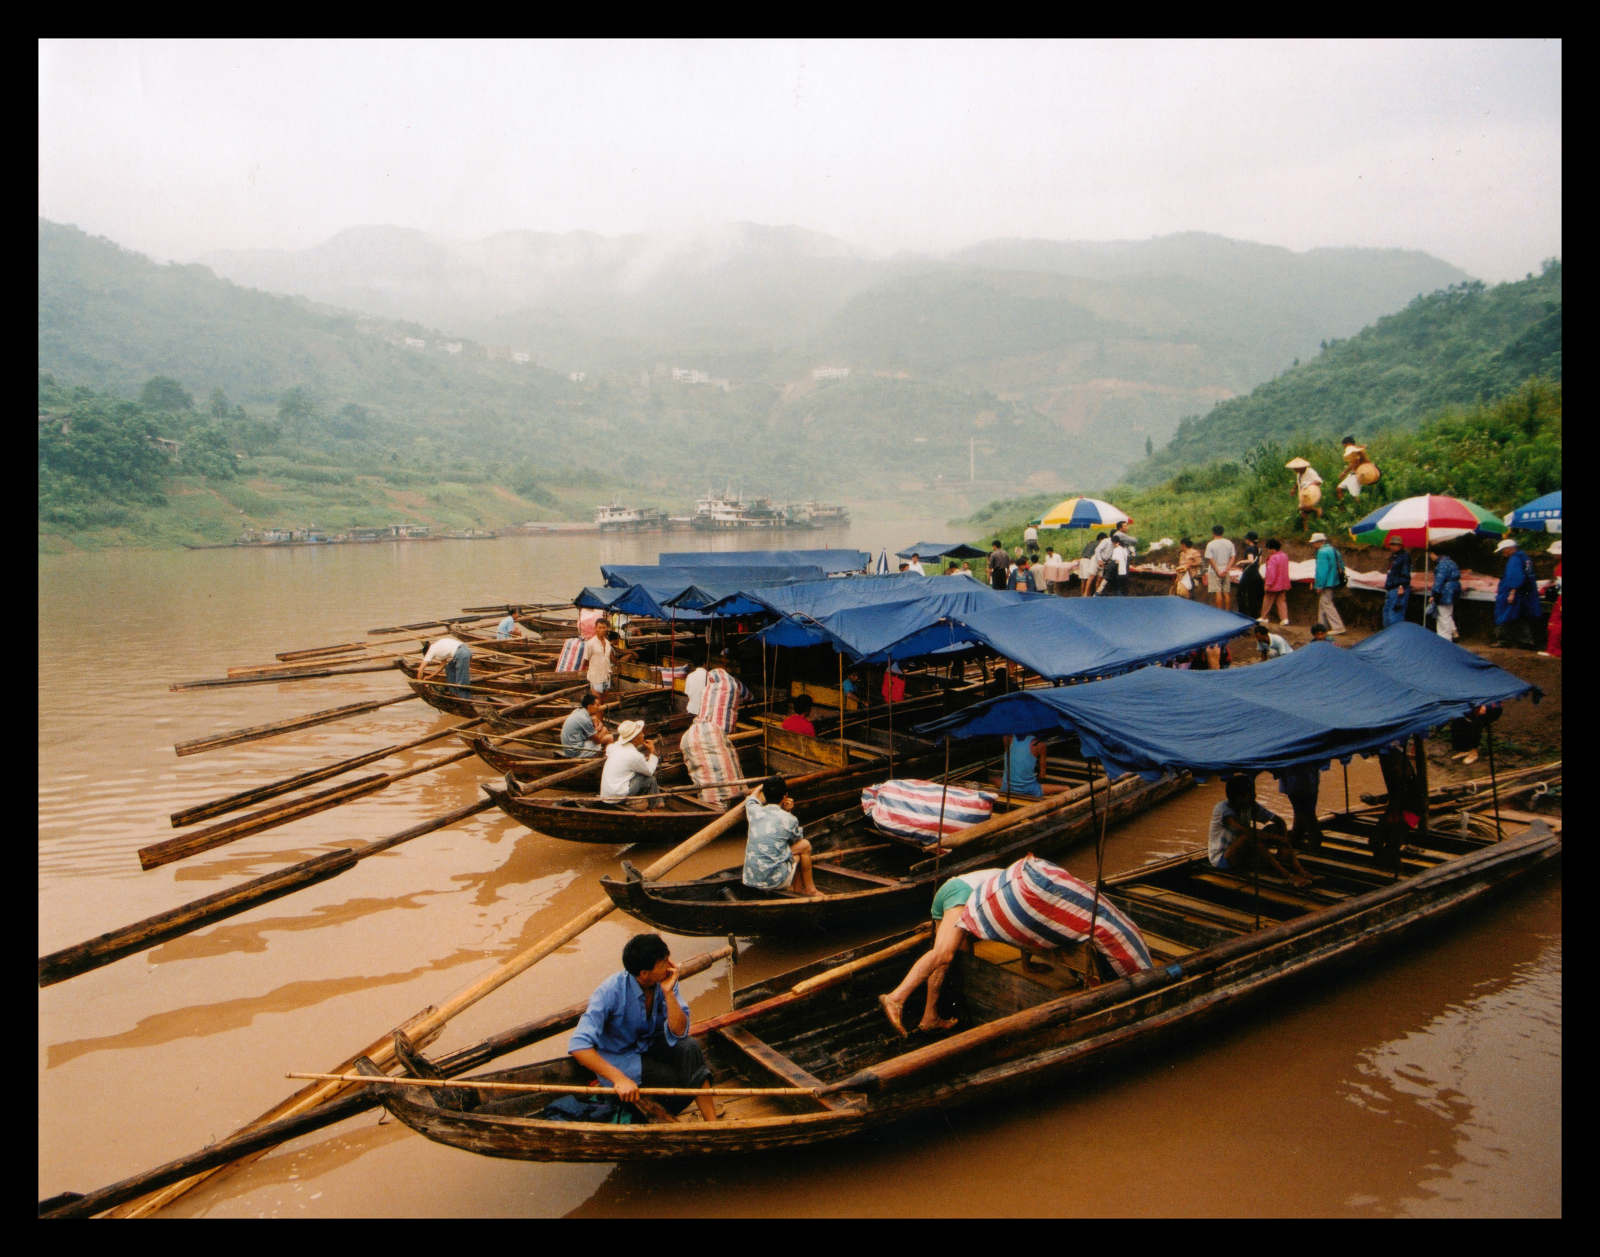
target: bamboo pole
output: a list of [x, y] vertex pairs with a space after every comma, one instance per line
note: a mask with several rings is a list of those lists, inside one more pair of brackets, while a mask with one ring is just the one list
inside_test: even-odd
[[[377, 1107], [379, 1102], [371, 1088], [359, 1089], [298, 1116], [282, 1119], [242, 1136], [230, 1138], [88, 1194], [66, 1192], [39, 1204], [40, 1218], [87, 1218], [207, 1169], [219, 1166]], [[438, 1058], [435, 1065], [447, 1076], [477, 1067], [499, 1057], [576, 1026], [587, 1006], [586, 1000]], [[679, 980], [696, 975], [733, 953], [732, 947], [727, 946], [686, 959], [679, 967]]]
[[[370, 1085], [377, 1081], [386, 1086], [437, 1088], [462, 1088], [523, 1093], [577, 1094], [606, 1098], [616, 1095], [613, 1088], [594, 1085], [572, 1084], [517, 1083], [501, 1081], [460, 1079], [432, 1079], [386, 1076], [380, 1079], [358, 1073], [289, 1072], [286, 1078], [334, 1081]], [[711, 1087], [697, 1088], [640, 1086], [640, 1095], [736, 1097], [783, 1096], [815, 1096], [820, 1088], [794, 1087], [757, 1088], [753, 1087]]]
[[[441, 1004], [424, 1009], [397, 1028], [419, 1045], [437, 1033], [451, 1018], [533, 966], [615, 910], [607, 896], [557, 930], [500, 963], [487, 975], [457, 992]], [[646, 879], [658, 877], [723, 835], [745, 814], [742, 799], [721, 816], [678, 845], [643, 872]], [[350, 1085], [321, 1082], [301, 1090], [241, 1129], [241, 1133], [308, 1110], [342, 1092]], [[120, 1209], [115, 1216], [147, 1216], [179, 1197], [222, 1167], [215, 1168], [181, 1181]], [[353, 1072], [357, 1057], [365, 1056], [381, 1070], [394, 1060], [392, 1030], [329, 1072], [340, 1073]]]
[[401, 696], [380, 700], [350, 704], [264, 725], [238, 729], [188, 740], [174, 745], [174, 752], [181, 757], [248, 741], [258, 740], [367, 712], [398, 703], [417, 700], [420, 696], [413, 692]]

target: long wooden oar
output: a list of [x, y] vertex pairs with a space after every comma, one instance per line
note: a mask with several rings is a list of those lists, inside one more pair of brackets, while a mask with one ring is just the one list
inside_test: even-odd
[[465, 749], [400, 772], [374, 775], [249, 814], [237, 820], [152, 844], [138, 851], [141, 868], [147, 870], [221, 846], [241, 838], [354, 800], [383, 789], [397, 781], [471, 757], [475, 752]]
[[[380, 1102], [370, 1086], [344, 1095], [305, 1113], [259, 1127], [248, 1134], [226, 1139], [163, 1165], [89, 1193], [64, 1192], [39, 1204], [40, 1218], [88, 1218], [160, 1188], [258, 1152], [377, 1107]], [[587, 1007], [586, 1000], [438, 1058], [434, 1063], [446, 1077], [471, 1069], [576, 1026]], [[696, 975], [733, 954], [733, 947], [725, 946], [714, 951], [699, 954], [680, 963], [678, 971], [680, 980]]]
[[232, 678], [228, 677], [175, 682], [168, 686], [170, 692], [179, 692], [194, 689], [294, 681], [361, 674], [395, 669], [399, 660], [389, 662], [369, 664], [339, 669], [326, 668], [316, 669], [302, 669], [283, 674]]
[[[604, 1098], [615, 1094], [611, 1088], [596, 1085], [525, 1083], [401, 1077], [383, 1077], [383, 1085], [441, 1088], [461, 1087], [479, 1090], [523, 1093], [586, 1094]], [[639, 1095], [735, 1097], [784, 1096], [815, 1096], [820, 1088], [802, 1087], [713, 1087], [697, 1088], [640, 1086]], [[371, 1085], [375, 1080], [372, 1076], [355, 1073], [290, 1072], [284, 1077]]]
[[[407, 742], [384, 747], [204, 804], [171, 814], [170, 821], [175, 828], [268, 800], [401, 752], [484, 724], [489, 717], [479, 716], [465, 720]], [[534, 723], [531, 729], [547, 729], [560, 723], [565, 717], [556, 717]], [[507, 714], [531, 708], [538, 700], [531, 700], [506, 709]]]
[[[414, 1043], [423, 1044], [437, 1034], [450, 1019], [536, 964], [616, 909], [609, 897], [604, 898], [557, 930], [500, 963], [491, 972], [438, 1005], [431, 1006], [398, 1027]], [[658, 877], [722, 836], [744, 817], [743, 800], [737, 801], [722, 815], [663, 856], [642, 873], [647, 878]], [[321, 1082], [299, 1091], [243, 1128], [242, 1132], [306, 1111], [338, 1095], [352, 1084]], [[116, 1216], [146, 1216], [187, 1192], [216, 1169], [183, 1180], [117, 1211]], [[381, 1070], [394, 1061], [393, 1029], [328, 1073], [354, 1073], [358, 1057], [365, 1056]]]
[[[354, 866], [358, 861], [495, 807], [493, 799], [484, 799], [358, 847], [335, 850], [201, 898], [38, 959], [39, 985], [44, 987], [105, 965], [314, 884], [326, 881]], [[599, 770], [600, 760], [589, 760], [541, 779], [550, 786]]]
[[346, 705], [264, 725], [238, 729], [188, 740], [174, 745], [175, 752], [180, 757], [250, 741], [258, 740], [372, 711], [396, 703], [419, 700], [419, 696], [415, 692], [387, 699]]

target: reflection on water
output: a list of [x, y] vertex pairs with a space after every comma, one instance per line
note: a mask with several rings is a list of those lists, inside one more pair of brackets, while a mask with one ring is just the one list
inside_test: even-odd
[[[1560, 883], [1554, 879], [1393, 961], [1298, 995], [1159, 1057], [984, 1112], [955, 1112], [858, 1143], [763, 1162], [689, 1168], [534, 1165], [496, 1161], [438, 1147], [370, 1114], [314, 1135], [209, 1184], [168, 1210], [173, 1216], [1034, 1216], [1559, 1215]], [[328, 850], [367, 843], [473, 801], [490, 773], [469, 760], [404, 780], [366, 798], [144, 873], [136, 851], [174, 833], [168, 816], [185, 807], [444, 728], [450, 721], [415, 701], [236, 747], [177, 758], [175, 742], [405, 691], [392, 673], [172, 693], [169, 685], [270, 661], [277, 651], [363, 639], [368, 630], [509, 600], [556, 601], [597, 580], [599, 562], [647, 562], [682, 539], [581, 537], [253, 552], [124, 553], [40, 559], [40, 637], [53, 645], [39, 684], [39, 946], [41, 955]], [[596, 879], [616, 866], [617, 849], [542, 839], [492, 810], [361, 861], [339, 877], [39, 992], [39, 1194], [92, 1190], [224, 1137], [298, 1088], [287, 1072], [324, 1069], [578, 916], [600, 897]], [[433, 1050], [448, 1051], [583, 997], [612, 970], [633, 923], [616, 913], [450, 1023]], [[1202, 845], [1217, 786], [1201, 786], [1112, 837], [1108, 871]], [[684, 985], [700, 1015], [728, 1008], [732, 986], [814, 959], [815, 945], [760, 942]], [[911, 521], [782, 543], [889, 548], [951, 531], [936, 521]], [[738, 860], [737, 838], [710, 847], [683, 867], [692, 876]], [[444, 739], [359, 771], [392, 772], [446, 752]], [[673, 939], [679, 957], [714, 948], [719, 940]], [[1324, 778], [1324, 805], [1343, 802], [1338, 770]], [[1096, 867], [1090, 847], [1064, 860], [1080, 876]], [[507, 1060], [559, 1053], [559, 1040]], [[1356, 765], [1350, 790], [1371, 789]]]

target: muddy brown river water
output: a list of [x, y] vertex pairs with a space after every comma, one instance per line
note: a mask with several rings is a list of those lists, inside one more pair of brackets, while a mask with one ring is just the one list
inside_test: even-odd
[[[1561, 882], [1553, 875], [1399, 954], [1294, 995], [1167, 1052], [993, 1109], [953, 1111], [859, 1142], [761, 1161], [681, 1166], [543, 1165], [486, 1159], [436, 1145], [373, 1112], [295, 1141], [182, 1197], [161, 1216], [228, 1218], [408, 1217], [1554, 1217], [1562, 1215]], [[79, 555], [39, 559], [38, 949], [41, 955], [341, 845], [370, 841], [471, 802], [489, 773], [474, 759], [414, 776], [367, 798], [145, 873], [135, 852], [174, 833], [167, 818], [177, 809], [442, 728], [449, 721], [415, 700], [261, 742], [178, 758], [174, 742], [405, 691], [394, 673], [171, 693], [168, 685], [270, 660], [279, 651], [362, 639], [368, 631], [507, 600], [558, 601], [599, 580], [600, 562], [654, 562], [657, 550], [692, 548], [687, 534], [632, 538], [556, 537], [273, 550]], [[96, 1189], [223, 1138], [301, 1087], [286, 1073], [325, 1070], [426, 1006], [441, 1001], [593, 904], [617, 851], [543, 839], [494, 810], [377, 855], [330, 881], [38, 992], [38, 1197]], [[447, 1051], [588, 995], [637, 925], [617, 913], [454, 1020], [430, 1051]], [[1200, 845], [1219, 786], [1204, 784], [1115, 832], [1108, 870]], [[824, 947], [760, 943], [684, 984], [697, 1016], [728, 1008], [730, 988], [814, 958]], [[914, 519], [782, 537], [775, 545], [884, 547], [950, 530]], [[737, 835], [681, 866], [692, 875], [738, 859]], [[443, 740], [362, 771], [396, 772], [446, 753]], [[1377, 772], [1359, 760], [1349, 772], [1351, 797], [1378, 784]], [[716, 946], [719, 940], [669, 939], [679, 958]], [[1324, 805], [1343, 802], [1338, 769], [1324, 776]], [[559, 1039], [501, 1063], [559, 1052]], [[1092, 876], [1090, 850], [1062, 862]]]

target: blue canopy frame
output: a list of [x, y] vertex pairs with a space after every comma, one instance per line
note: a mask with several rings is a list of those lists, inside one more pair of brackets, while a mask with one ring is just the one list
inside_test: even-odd
[[936, 738], [1074, 732], [1086, 754], [1102, 761], [1108, 773], [1136, 772], [1147, 780], [1186, 770], [1202, 777], [1225, 773], [1280, 773], [1291, 767], [1328, 764], [1380, 751], [1472, 711], [1477, 706], [1538, 692], [1536, 687], [1415, 626], [1401, 624], [1374, 636], [1367, 651], [1345, 650], [1328, 643], [1313, 643], [1288, 655], [1239, 669], [1195, 671], [1151, 667], [1083, 685], [1029, 690], [984, 701], [964, 711], [917, 727], [918, 734]]

